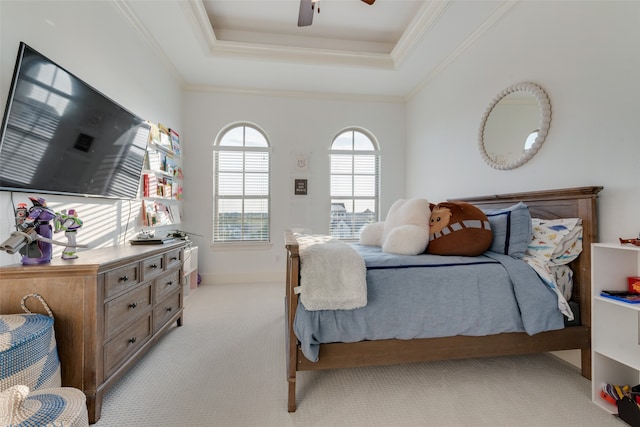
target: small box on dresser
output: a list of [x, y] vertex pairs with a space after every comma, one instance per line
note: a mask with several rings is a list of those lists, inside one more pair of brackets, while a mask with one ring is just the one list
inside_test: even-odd
[[624, 291], [628, 289], [628, 276], [640, 276], [640, 247], [628, 245], [599, 243], [592, 245], [592, 391], [592, 402], [612, 413], [617, 413], [617, 407], [603, 399], [600, 394], [603, 384], [626, 385], [634, 386], [640, 383], [640, 304], [633, 304], [599, 296], [602, 290], [615, 290]]

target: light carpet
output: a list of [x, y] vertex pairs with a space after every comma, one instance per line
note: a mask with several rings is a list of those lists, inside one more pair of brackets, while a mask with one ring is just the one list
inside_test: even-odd
[[623, 422], [591, 403], [590, 384], [572, 365], [547, 354], [421, 363], [393, 366], [298, 373], [297, 401], [299, 409], [294, 413], [287, 413], [287, 384], [285, 372], [284, 327], [284, 284], [279, 284], [203, 285], [185, 299], [184, 323], [181, 328], [174, 327], [120, 380], [106, 394], [98, 427], [119, 426], [428, 426], [627, 426]]

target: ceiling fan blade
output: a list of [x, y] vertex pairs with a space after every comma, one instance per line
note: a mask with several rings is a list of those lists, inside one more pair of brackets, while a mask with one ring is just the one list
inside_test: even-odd
[[298, 23], [299, 27], [312, 25], [312, 23], [314, 12], [314, 8], [312, 0], [300, 0], [300, 5]]
[[374, 5], [372, 4], [376, 1], [374, 0], [361, 0], [364, 2], [368, 4], [369, 5]]

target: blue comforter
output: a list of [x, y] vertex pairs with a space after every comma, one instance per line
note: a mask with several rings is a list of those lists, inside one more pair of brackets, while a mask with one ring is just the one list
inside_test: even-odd
[[532, 268], [524, 261], [489, 251], [477, 257], [442, 256], [425, 254], [414, 256], [402, 256], [383, 253], [379, 247], [354, 245], [354, 247], [364, 258], [367, 269], [367, 305], [360, 309], [307, 311], [302, 303], [298, 304], [294, 324], [294, 331], [301, 344], [304, 355], [311, 361], [318, 361], [319, 344], [335, 342], [356, 342], [366, 340], [430, 338], [460, 335], [481, 336], [507, 332], [526, 332], [531, 335], [548, 330], [564, 328], [563, 317], [558, 308], [556, 295], [544, 284]]

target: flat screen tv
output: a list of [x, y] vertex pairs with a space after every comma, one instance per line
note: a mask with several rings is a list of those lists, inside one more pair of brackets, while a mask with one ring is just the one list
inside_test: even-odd
[[0, 190], [82, 196], [127, 199], [136, 198], [150, 130], [150, 126], [141, 118], [128, 111], [74, 75], [25, 44], [21, 41], [2, 124], [0, 140]]

